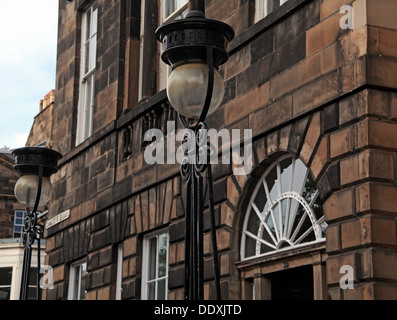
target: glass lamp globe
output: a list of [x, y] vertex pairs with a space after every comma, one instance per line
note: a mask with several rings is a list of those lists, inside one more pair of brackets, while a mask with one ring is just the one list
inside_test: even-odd
[[[189, 63], [177, 67], [172, 72], [168, 79], [167, 90], [167, 95], [170, 102], [174, 109], [179, 113], [187, 117], [195, 119], [200, 117], [206, 98], [208, 82], [208, 75], [209, 73], [207, 64], [203, 63]], [[208, 113], [208, 115], [214, 112], [220, 105], [223, 99], [225, 90], [223, 79], [218, 70], [214, 69], [214, 82], [213, 93]]]
[[[36, 199], [38, 187], [38, 183], [39, 177], [36, 175], [25, 175], [20, 177], [16, 184], [14, 188], [14, 192], [17, 199], [20, 203], [25, 204], [25, 206], [30, 208], [34, 207]], [[41, 207], [47, 204], [50, 199], [52, 190], [52, 186], [50, 181], [48, 177], [42, 177], [42, 183], [41, 194], [38, 207]]]

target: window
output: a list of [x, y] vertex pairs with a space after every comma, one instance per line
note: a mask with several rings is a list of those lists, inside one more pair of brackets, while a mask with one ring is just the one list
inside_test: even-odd
[[267, 16], [269, 14], [276, 9], [288, 1], [289, 0], [255, 0], [255, 23]]
[[319, 193], [309, 171], [300, 160], [288, 155], [283, 157], [267, 169], [259, 181], [250, 199], [243, 226], [243, 232], [241, 242], [241, 259], [247, 259], [287, 250], [293, 248], [300, 247], [324, 241], [326, 225], [323, 210], [319, 202]]
[[142, 299], [147, 300], [167, 300], [168, 296], [168, 233], [157, 233], [159, 234], [149, 236], [144, 239], [143, 248], [144, 252], [143, 271], [142, 279], [143, 283], [142, 288]]
[[21, 238], [23, 233], [24, 226], [26, 217], [26, 211], [16, 210], [14, 214], [14, 223], [13, 234], [13, 238]]
[[184, 0], [163, 0], [162, 3], [162, 21], [163, 23], [167, 21], [179, 19], [183, 18], [185, 14], [187, 11], [187, 5], [188, 1]]
[[[161, 0], [158, 13], [158, 21], [157, 26], [159, 26], [166, 22], [183, 18], [187, 12], [188, 8], [188, 0]], [[141, 5], [140, 49], [140, 62], [139, 77], [138, 100], [142, 99], [144, 95], [143, 81], [144, 77], [144, 69], [143, 67], [145, 59], [144, 52], [144, 47], [149, 40], [145, 41], [145, 20], [151, 13], [145, 10], [145, 0], [141, 1]], [[158, 56], [158, 82], [157, 84], [158, 92], [166, 88], [168, 77], [171, 71], [171, 68], [161, 61], [160, 54]], [[154, 44], [159, 46], [159, 53], [161, 52], [161, 47], [157, 42]]]
[[0, 268], [0, 301], [3, 300], [10, 300], [11, 287], [12, 277], [12, 267], [7, 267], [3, 268]]
[[[184, 18], [184, 17], [188, 10], [188, 1], [184, 0], [162, 0], [162, 20], [160, 25], [164, 23], [169, 21], [176, 20]], [[160, 58], [159, 71], [159, 91], [165, 89], [167, 85], [168, 78], [172, 70], [171, 67], [162, 62]]]
[[98, 10], [96, 2], [87, 9], [83, 15], [82, 26], [81, 57], [81, 65], [80, 90], [78, 107], [76, 139], [76, 146], [92, 135], [93, 127], [94, 88], [95, 79], [96, 61], [97, 32], [98, 14]]
[[38, 269], [35, 267], [31, 267], [29, 272], [28, 289], [28, 295], [27, 299], [30, 300], [37, 300], [37, 295], [38, 277], [37, 272], [38, 274]]
[[86, 290], [87, 264], [86, 262], [79, 262], [77, 263], [76, 263], [71, 266], [70, 275], [70, 280], [68, 298], [70, 300], [85, 300]]
[[[13, 234], [13, 238], [21, 238], [23, 234], [24, 227], [26, 216], [26, 211], [18, 210], [16, 210], [14, 214], [14, 223]], [[40, 212], [37, 212], [38, 219], [40, 216]]]
[[116, 300], [121, 300], [122, 296], [122, 282], [123, 262], [123, 244], [119, 244], [117, 248], [117, 264], [116, 283]]

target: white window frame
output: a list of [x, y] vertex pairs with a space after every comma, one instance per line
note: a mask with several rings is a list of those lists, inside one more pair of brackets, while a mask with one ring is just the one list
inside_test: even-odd
[[[87, 9], [84, 13], [82, 18], [81, 39], [81, 55], [80, 78], [80, 87], [78, 109], [76, 135], [76, 145], [79, 145], [92, 135], [93, 129], [94, 98], [95, 84], [96, 59], [97, 41], [98, 13], [98, 8], [96, 0]], [[87, 69], [87, 57], [88, 59], [88, 67], [91, 63], [91, 67]], [[94, 50], [90, 50], [91, 45], [93, 45]], [[89, 36], [88, 33], [88, 29], [90, 29]], [[90, 54], [94, 51], [94, 55]], [[91, 28], [95, 26], [94, 30]]]
[[[87, 272], [87, 260], [82, 260], [72, 264], [70, 268], [69, 282], [68, 299], [69, 300], [82, 300], [80, 299], [81, 293], [81, 285], [82, 273], [81, 275], [82, 266], [85, 265], [85, 272]], [[76, 280], [77, 282], [77, 294], [75, 294], [76, 286]]]
[[[148, 235], [144, 237], [143, 242], [143, 250], [142, 273], [142, 287], [141, 292], [142, 300], [149, 300], [148, 294], [149, 296], [148, 285], [150, 283], [156, 283], [155, 292], [155, 300], [157, 300], [157, 283], [160, 281], [165, 280], [165, 287], [167, 291], [165, 295], [165, 300], [168, 300], [168, 284], [169, 262], [169, 235], [168, 230], [162, 230]], [[166, 275], [162, 277], [158, 277], [158, 252], [159, 236], [164, 234], [168, 235], [167, 236], [167, 244], [166, 267]], [[156, 275], [154, 279], [148, 280], [151, 260], [149, 261], [150, 257], [149, 250], [149, 243], [152, 238], [157, 238], [156, 257], [155, 267], [156, 269]]]
[[[304, 165], [302, 161], [291, 155], [285, 155], [273, 163], [264, 173], [258, 182], [251, 196], [244, 220], [241, 241], [240, 254], [242, 260], [247, 260], [293, 249], [308, 246], [325, 241], [325, 230], [327, 226], [324, 215], [317, 218], [313, 208], [317, 203], [319, 192], [317, 188], [309, 202], [303, 196], [309, 175], [309, 169]], [[255, 243], [255, 254], [247, 255], [247, 248], [248, 244], [247, 239]], [[275, 182], [271, 190], [268, 186], [266, 179], [276, 172], [276, 177]], [[258, 222], [258, 229], [255, 231], [250, 231], [248, 226], [251, 218]], [[258, 196], [262, 193], [265, 201], [264, 208], [259, 207], [255, 202]], [[283, 161], [290, 159], [291, 163], [283, 173], [280, 165]], [[312, 227], [303, 230], [302, 225], [306, 218]], [[302, 219], [298, 220], [297, 212], [299, 207], [303, 210], [304, 214]], [[316, 239], [312, 241], [304, 240], [312, 231]], [[262, 245], [272, 249], [262, 254], [261, 248]], [[305, 170], [303, 175], [299, 178], [297, 174], [298, 170]], [[288, 247], [282, 246], [288, 242]], [[264, 234], [268, 235], [265, 241]], [[294, 223], [299, 222], [295, 228]], [[303, 235], [299, 233], [304, 231]], [[282, 176], [284, 180], [282, 184]]]
[[274, 3], [277, 1], [279, 5], [280, 6], [281, 6], [289, 0], [256, 0], [255, 1], [255, 23], [266, 17], [268, 15], [273, 11], [274, 11]]

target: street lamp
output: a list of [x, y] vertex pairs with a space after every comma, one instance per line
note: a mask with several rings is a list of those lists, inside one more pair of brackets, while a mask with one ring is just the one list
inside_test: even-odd
[[184, 296], [186, 300], [202, 300], [204, 297], [203, 290], [203, 214], [204, 210], [202, 173], [206, 171], [209, 199], [209, 207], [211, 215], [211, 226], [212, 248], [214, 263], [214, 271], [217, 299], [221, 300], [220, 280], [215, 227], [215, 216], [211, 167], [208, 163], [209, 151], [206, 135], [201, 134], [208, 128], [204, 122], [207, 115], [213, 113], [221, 104], [224, 94], [224, 83], [218, 68], [228, 60], [227, 45], [234, 37], [234, 31], [230, 26], [219, 21], [207, 19], [201, 11], [191, 10], [184, 19], [169, 22], [156, 29], [156, 37], [163, 45], [162, 61], [172, 67], [172, 72], [169, 77], [167, 87], [167, 95], [170, 103], [179, 114], [179, 119], [184, 127], [194, 132], [193, 136], [186, 135], [184, 140], [185, 154], [181, 167], [181, 176], [186, 182], [187, 192], [185, 258], [185, 287]]
[[62, 158], [61, 154], [53, 150], [40, 147], [26, 147], [13, 150], [15, 161], [14, 169], [19, 173], [20, 177], [15, 186], [14, 191], [16, 197], [19, 202], [25, 205], [27, 213], [24, 226], [23, 233], [24, 254], [22, 275], [20, 296], [20, 300], [25, 300], [27, 299], [32, 250], [32, 246], [37, 239], [38, 241], [38, 257], [37, 280], [37, 299], [40, 300], [41, 294], [39, 281], [40, 275], [40, 237], [43, 227], [38, 223], [37, 210], [38, 208], [46, 205], [50, 199], [52, 187], [49, 177], [53, 174], [57, 172], [57, 161]]

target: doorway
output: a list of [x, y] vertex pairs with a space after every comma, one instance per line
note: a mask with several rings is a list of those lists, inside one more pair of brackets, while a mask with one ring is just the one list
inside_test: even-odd
[[311, 265], [277, 272], [265, 276], [271, 281], [271, 300], [313, 300], [314, 298], [313, 271], [313, 267]]

